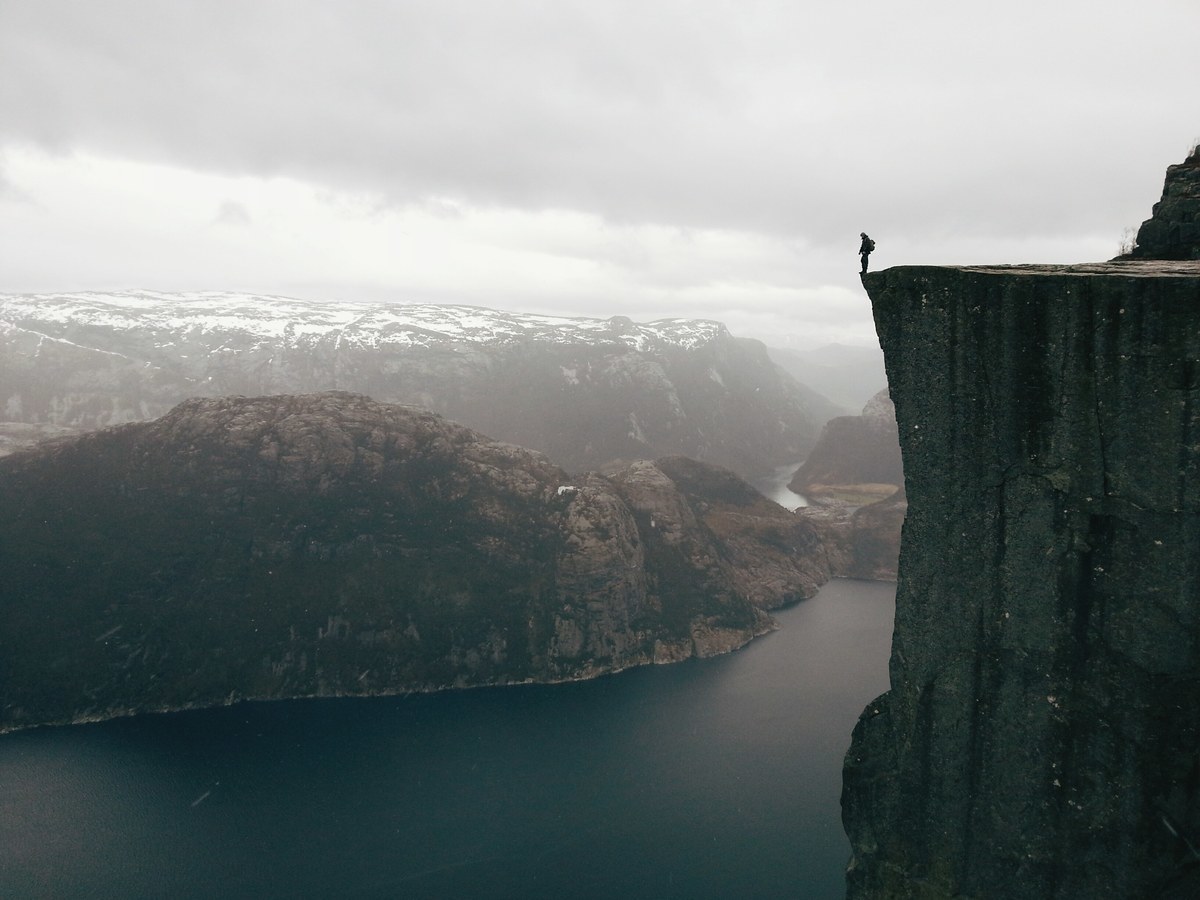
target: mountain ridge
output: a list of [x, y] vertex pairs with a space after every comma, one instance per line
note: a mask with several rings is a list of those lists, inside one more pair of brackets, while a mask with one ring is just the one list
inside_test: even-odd
[[298, 394], [342, 389], [390, 402], [421, 406], [503, 440], [540, 450], [571, 471], [595, 470], [611, 460], [684, 455], [721, 464], [749, 477], [800, 458], [815, 439], [828, 405], [770, 362], [763, 344], [732, 336], [720, 322], [671, 318], [640, 325], [627, 318], [557, 318], [460, 306], [334, 303], [227, 293], [172, 294], [127, 292], [0, 296], [0, 419], [21, 425], [91, 428], [155, 418], [190, 396]]
[[317, 339], [357, 341], [368, 347], [391, 342], [402, 346], [465, 343], [479, 344], [517, 342], [535, 337], [566, 343], [593, 343], [608, 341], [640, 350], [653, 343], [684, 348], [699, 346], [729, 332], [721, 322], [671, 317], [640, 324], [620, 315], [607, 318], [555, 316], [504, 311], [466, 304], [401, 303], [309, 300], [279, 295], [213, 291], [171, 292], [133, 291], [0, 294], [0, 322], [19, 329], [21, 320], [52, 322], [60, 325], [148, 331], [184, 328], [238, 332], [283, 345]]

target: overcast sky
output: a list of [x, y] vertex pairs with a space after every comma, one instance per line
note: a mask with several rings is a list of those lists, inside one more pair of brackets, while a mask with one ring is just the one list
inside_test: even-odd
[[1197, 0], [1085, 0], [780, 2], [693, 0], [492, 0], [408, 2], [205, 0], [0, 0], [0, 292], [123, 289], [256, 291], [310, 298], [462, 303], [566, 315], [715, 318], [739, 333], [780, 346], [873, 340], [869, 307], [857, 278], [859, 231], [868, 231], [879, 245], [871, 264], [1077, 262], [1113, 257], [1124, 231], [1149, 216], [1168, 164], [1181, 161], [1200, 134]]

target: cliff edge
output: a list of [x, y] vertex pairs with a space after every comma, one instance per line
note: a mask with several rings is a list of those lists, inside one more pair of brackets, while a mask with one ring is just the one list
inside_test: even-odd
[[853, 853], [847, 877], [850, 898], [978, 897], [1111, 898], [1200, 896], [1200, 422], [1200, 262], [1123, 261], [1079, 266], [901, 267], [865, 275], [897, 414], [909, 505], [900, 561], [890, 691], [868, 706], [855, 730], [844, 773], [843, 814]]

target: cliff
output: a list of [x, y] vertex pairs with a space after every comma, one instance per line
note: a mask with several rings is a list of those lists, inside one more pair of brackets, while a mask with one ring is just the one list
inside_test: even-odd
[[1200, 896], [1200, 598], [1200, 263], [1145, 261], [1076, 266], [902, 267], [865, 275], [897, 413], [909, 504], [900, 563], [890, 690], [863, 711], [846, 760], [842, 812], [854, 853], [847, 876], [850, 898], [1119, 898]]
[[681, 458], [639, 463], [612, 475], [572, 477], [537, 453], [484, 437], [421, 409], [390, 405], [344, 393], [188, 401], [155, 422], [122, 425], [0, 458], [0, 729], [231, 702], [238, 699], [370, 694], [589, 677], [635, 665], [725, 653], [773, 626], [765, 609], [810, 596], [828, 576], [812, 529], [723, 469]]
[[1134, 259], [1200, 260], [1200, 145], [1197, 145], [1183, 162], [1168, 167], [1161, 199], [1154, 205], [1151, 218], [1143, 222], [1137, 233], [1135, 243], [1128, 256]]

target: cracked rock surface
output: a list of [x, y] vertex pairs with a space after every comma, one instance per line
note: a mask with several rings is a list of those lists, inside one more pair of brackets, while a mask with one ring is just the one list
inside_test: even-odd
[[850, 898], [960, 897], [1119, 898], [1200, 896], [1200, 861], [1191, 850], [1200, 839], [1200, 263], [1143, 261], [1074, 266], [902, 267], [865, 275], [895, 403], [909, 503], [901, 553], [890, 691], [863, 711], [844, 772], [843, 815], [853, 851], [847, 882]]

